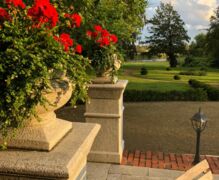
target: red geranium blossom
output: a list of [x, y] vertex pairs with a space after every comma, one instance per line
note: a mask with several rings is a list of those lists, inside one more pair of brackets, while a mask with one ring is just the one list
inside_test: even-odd
[[101, 44], [100, 45], [100, 47], [102, 47], [110, 45], [110, 41], [108, 37], [103, 37], [99, 39], [98, 38], [97, 43]]
[[114, 34], [110, 34], [111, 41], [115, 43], [119, 42], [118, 41], [118, 39], [116, 35]]
[[81, 16], [79, 14], [75, 13], [73, 14], [65, 14], [66, 19], [67, 18], [70, 18], [72, 21], [73, 22], [72, 27], [80, 27], [82, 20]]
[[100, 47], [108, 46], [112, 43], [116, 44], [118, 41], [118, 39], [116, 35], [115, 34], [111, 34], [105, 29], [104, 29], [99, 25], [94, 25], [93, 30], [94, 28], [94, 32], [90, 31], [86, 31], [88, 32], [86, 33], [89, 38], [93, 38], [94, 39], [96, 43], [98, 43]]
[[93, 33], [91, 32], [93, 31], [87, 31], [86, 34], [89, 38], [91, 38]]
[[95, 31], [102, 31], [102, 27], [99, 25], [95, 25], [94, 27]]
[[111, 34], [105, 29], [104, 28], [101, 32], [101, 36], [103, 37], [107, 37]]
[[59, 37], [55, 36], [54, 37], [55, 40], [59, 42], [64, 46], [64, 50], [67, 51], [69, 51], [69, 47], [73, 46], [73, 39], [71, 39], [69, 34], [65, 33], [62, 33]]
[[56, 25], [58, 21], [58, 14], [54, 6], [50, 4], [49, 0], [35, 0], [34, 6], [29, 9], [27, 14], [33, 18], [33, 20], [37, 22], [35, 26], [38, 27], [45, 23], [50, 23], [51, 27], [57, 26]]
[[83, 53], [82, 52], [82, 46], [79, 44], [78, 44], [75, 49], [75, 52], [79, 54]]
[[22, 9], [26, 8], [26, 6], [22, 0], [6, 0], [6, 4], [10, 7], [11, 3], [12, 4], [16, 7], [21, 7]]
[[9, 14], [8, 13], [5, 9], [0, 7], [0, 22], [5, 20], [9, 20], [10, 18]]

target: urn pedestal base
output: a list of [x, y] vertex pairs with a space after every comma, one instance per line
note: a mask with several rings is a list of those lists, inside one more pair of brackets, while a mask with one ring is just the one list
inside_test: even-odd
[[124, 150], [123, 131], [123, 109], [124, 111], [123, 102], [123, 93], [128, 82], [128, 81], [124, 80], [120, 80], [115, 84], [93, 84], [89, 85], [88, 94], [91, 101], [86, 103], [86, 111], [85, 116], [86, 122], [91, 123], [97, 123], [101, 125], [101, 129], [93, 145], [90, 154], [89, 152], [88, 160], [94, 162], [120, 163], [122, 158], [123, 148]]
[[73, 123], [73, 128], [50, 152], [40, 151], [36, 151], [12, 150], [0, 151], [0, 180], [28, 180], [32, 179], [39, 180], [45, 179], [64, 180], [86, 180], [86, 168], [87, 156], [90, 150], [94, 140], [100, 128], [100, 125], [88, 123]]
[[61, 119], [60, 119], [55, 118], [50, 120], [46, 123], [42, 122], [41, 123], [39, 122], [33, 126], [28, 126], [18, 131], [16, 136], [10, 140], [8, 142], [8, 147], [11, 148], [29, 149], [38, 150], [50, 151], [72, 128], [72, 123]]

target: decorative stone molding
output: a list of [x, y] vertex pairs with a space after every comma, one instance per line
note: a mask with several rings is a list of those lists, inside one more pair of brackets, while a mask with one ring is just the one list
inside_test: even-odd
[[95, 141], [88, 158], [89, 161], [100, 162], [116, 163], [120, 163], [122, 158], [122, 153], [124, 148], [123, 133], [123, 109], [124, 111], [123, 102], [123, 94], [128, 81], [124, 80], [120, 80], [115, 84], [93, 84], [89, 85], [88, 96], [89, 94], [89, 102], [86, 103], [86, 111], [85, 116], [86, 122], [93, 123], [97, 123], [101, 125], [101, 129]]
[[90, 150], [94, 140], [100, 128], [100, 125], [87, 123], [73, 123], [73, 129], [67, 134], [63, 140], [54, 147], [51, 152], [41, 151], [36, 151], [8, 150], [0, 152], [0, 180], [24, 180], [35, 179], [74, 180], [86, 180], [86, 170], [87, 156]]

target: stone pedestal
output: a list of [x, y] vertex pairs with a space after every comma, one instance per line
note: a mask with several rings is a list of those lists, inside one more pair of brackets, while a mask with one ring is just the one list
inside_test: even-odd
[[43, 151], [19, 150], [13, 149], [15, 150], [0, 151], [0, 180], [28, 180], [33, 179], [38, 180], [42, 179], [67, 180], [82, 180], [86, 179], [86, 166], [87, 156], [89, 152], [95, 138], [100, 128], [100, 126], [96, 124], [84, 123], [73, 123], [73, 128], [50, 152]]
[[88, 161], [101, 162], [116, 163], [120, 163], [121, 161], [124, 146], [123, 135], [123, 93], [128, 81], [124, 80], [120, 80], [115, 84], [93, 84], [89, 85], [88, 96], [89, 94], [89, 102], [86, 103], [86, 112], [85, 114], [86, 122], [93, 123], [97, 123], [101, 125], [101, 129], [93, 145], [88, 157]]

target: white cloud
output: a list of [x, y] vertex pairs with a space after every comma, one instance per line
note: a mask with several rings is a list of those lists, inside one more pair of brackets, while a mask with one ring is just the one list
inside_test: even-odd
[[[219, 0], [149, 0], [149, 7], [146, 9], [148, 18], [151, 18], [154, 14], [157, 6], [159, 6], [160, 1], [167, 3], [168, 2], [172, 3], [175, 9], [178, 12], [185, 23], [185, 27], [188, 31], [189, 36], [193, 37], [199, 33], [204, 31], [204, 29], [207, 29], [209, 25], [209, 20], [214, 11], [219, 4]], [[147, 35], [147, 28], [144, 28], [143, 33], [145, 35]]]
[[176, 10], [177, 10], [186, 24], [186, 28], [188, 29], [190, 35], [193, 36], [198, 33], [199, 33], [200, 29], [202, 31], [207, 28], [209, 24], [209, 20], [217, 6], [219, 0], [162, 0], [162, 2], [171, 2]]

